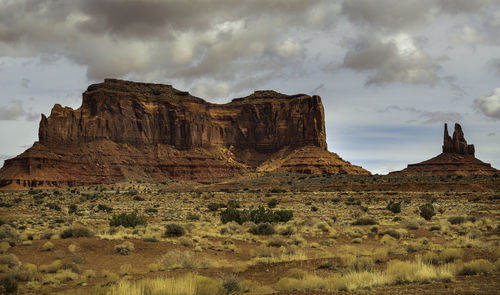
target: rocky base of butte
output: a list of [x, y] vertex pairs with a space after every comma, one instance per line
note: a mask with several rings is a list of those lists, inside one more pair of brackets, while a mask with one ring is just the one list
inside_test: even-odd
[[143, 83], [107, 79], [102, 83], [90, 85], [84, 94], [82, 106], [76, 110], [58, 105], [54, 107], [49, 117], [42, 115], [39, 130], [39, 141], [21, 155], [6, 161], [0, 172], [0, 189], [17, 189], [37, 187], [94, 184], [136, 180], [158, 182], [170, 178], [209, 182], [222, 177], [230, 177], [256, 171], [285, 171], [314, 174], [370, 174], [367, 170], [344, 161], [337, 155], [328, 151], [326, 143], [323, 106], [320, 97], [300, 94], [290, 96], [271, 91], [258, 91], [249, 96], [235, 99], [226, 104], [212, 104], [167, 85]]
[[489, 175], [500, 174], [500, 171], [492, 167], [489, 163], [485, 163], [475, 157], [475, 149], [474, 145], [469, 145], [465, 139], [464, 134], [460, 125], [455, 123], [453, 138], [448, 135], [447, 123], [444, 126], [444, 136], [442, 149], [442, 153], [431, 159], [415, 164], [409, 164], [407, 168], [400, 171], [391, 172], [390, 175], [406, 175], [410, 176], [433, 175], [442, 176], [459, 175], [463, 176], [476, 175]]

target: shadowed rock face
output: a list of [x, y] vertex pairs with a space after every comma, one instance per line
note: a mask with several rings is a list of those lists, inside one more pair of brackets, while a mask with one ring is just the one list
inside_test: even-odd
[[465, 155], [470, 155], [474, 156], [475, 151], [474, 144], [468, 145], [464, 137], [464, 134], [461, 127], [457, 122], [455, 125], [455, 130], [454, 128], [453, 138], [450, 137], [448, 133], [447, 125], [445, 122], [444, 129], [444, 140], [442, 149], [444, 153], [455, 153]]
[[401, 175], [438, 175], [442, 176], [451, 175], [492, 175], [500, 172], [489, 164], [481, 161], [474, 156], [475, 152], [475, 148], [473, 144], [468, 144], [464, 137], [464, 134], [460, 125], [456, 123], [454, 130], [453, 137], [449, 137], [447, 126], [445, 122], [444, 129], [444, 136], [442, 150], [441, 154], [431, 159], [415, 164], [409, 164], [407, 168], [400, 171], [389, 172], [390, 174]]
[[246, 172], [283, 170], [308, 173], [342, 173], [369, 174], [366, 170], [349, 164], [336, 155], [327, 151], [323, 106], [320, 97], [301, 94], [290, 96], [271, 91], [258, 91], [249, 96], [235, 99], [227, 104], [212, 104], [167, 85], [143, 83], [107, 79], [102, 83], [90, 85], [84, 94], [82, 106], [76, 110], [56, 104], [49, 117], [42, 115], [39, 130], [39, 142], [18, 157], [6, 161], [0, 173], [0, 187], [17, 188], [44, 186], [73, 185], [131, 180], [160, 181], [165, 178], [190, 179], [202, 181], [209, 181], [221, 177], [235, 176]]

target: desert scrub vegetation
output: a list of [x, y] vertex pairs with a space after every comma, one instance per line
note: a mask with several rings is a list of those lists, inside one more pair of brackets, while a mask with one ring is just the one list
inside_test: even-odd
[[179, 237], [185, 235], [186, 231], [185, 230], [181, 225], [174, 223], [170, 223], [165, 226], [165, 236], [170, 237]]
[[136, 209], [134, 212], [130, 213], [122, 213], [118, 215], [113, 215], [109, 221], [109, 225], [115, 227], [119, 226], [128, 227], [135, 227], [140, 225], [145, 226], [147, 225], [147, 221], [146, 217], [142, 215], [138, 215], [138, 213]]
[[357, 219], [353, 222], [352, 221], [352, 225], [376, 225], [377, 223], [377, 221], [372, 217], [368, 216], [364, 216]]
[[257, 225], [253, 225], [249, 228], [248, 232], [255, 235], [271, 235], [275, 234], [275, 230], [272, 224], [268, 223], [261, 223]]
[[201, 269], [209, 267], [210, 263], [207, 261], [201, 260], [195, 257], [191, 251], [185, 251], [173, 250], [168, 252], [160, 258], [158, 262], [158, 266], [159, 270], [189, 269], [196, 269], [201, 268]]
[[158, 295], [169, 294], [192, 295], [224, 295], [229, 293], [224, 288], [221, 282], [203, 276], [192, 274], [188, 274], [183, 276], [174, 278], [167, 278], [145, 279], [136, 282], [123, 280], [110, 290], [109, 294], [116, 295]]
[[386, 209], [390, 211], [395, 214], [400, 213], [401, 211], [401, 202], [396, 202], [392, 200], [391, 199], [386, 208]]
[[134, 244], [133, 243], [129, 241], [125, 241], [124, 243], [116, 245], [115, 247], [115, 251], [122, 255], [127, 255], [135, 250]]
[[83, 226], [75, 226], [64, 229], [60, 234], [60, 237], [64, 239], [67, 238], [71, 238], [88, 237], [92, 237], [93, 235], [92, 231], [89, 229]]
[[262, 223], [287, 222], [293, 218], [293, 212], [290, 210], [276, 210], [266, 209], [260, 205], [258, 209], [250, 210], [239, 210], [232, 206], [228, 206], [228, 208], [220, 213], [221, 222], [225, 224], [229, 222], [234, 221], [241, 225], [246, 222], [253, 222], [257, 224]]
[[426, 220], [431, 220], [432, 217], [436, 214], [434, 210], [434, 206], [432, 204], [428, 203], [426, 204], [424, 204], [419, 207], [420, 216], [424, 218]]
[[303, 291], [324, 291], [328, 292], [347, 291], [351, 291], [390, 285], [417, 283], [425, 283], [443, 281], [450, 281], [453, 277], [452, 267], [448, 265], [442, 266], [433, 266], [422, 263], [420, 260], [412, 261], [407, 261], [393, 260], [388, 262], [385, 270], [381, 271], [374, 271], [373, 268], [367, 270], [364, 266], [358, 270], [353, 269], [341, 275], [335, 275], [323, 277], [305, 272], [290, 272], [278, 281], [276, 285], [276, 289], [282, 292]]

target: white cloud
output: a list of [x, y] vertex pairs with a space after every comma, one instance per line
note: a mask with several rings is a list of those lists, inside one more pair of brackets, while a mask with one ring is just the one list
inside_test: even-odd
[[488, 117], [495, 119], [500, 119], [500, 88], [496, 88], [493, 94], [479, 98], [474, 101], [475, 106], [485, 115]]
[[344, 58], [343, 67], [359, 71], [367, 71], [371, 72], [366, 83], [368, 85], [374, 84], [378, 85], [396, 82], [414, 84], [423, 84], [432, 85], [436, 84], [439, 78], [437, 73], [439, 69], [437, 62], [422, 50], [417, 48], [414, 41], [409, 35], [401, 34], [384, 36], [379, 39], [372, 39], [359, 46], [348, 51]]
[[289, 58], [295, 56], [297, 56], [303, 54], [303, 48], [300, 42], [297, 40], [291, 37], [288, 38], [276, 44], [275, 49], [276, 54], [281, 57], [285, 58]]
[[459, 45], [463, 44], [472, 45], [476, 45], [482, 43], [487, 43], [488, 41], [486, 37], [482, 34], [480, 33], [474, 28], [467, 24], [463, 27], [462, 31], [451, 36], [450, 41], [454, 44]]

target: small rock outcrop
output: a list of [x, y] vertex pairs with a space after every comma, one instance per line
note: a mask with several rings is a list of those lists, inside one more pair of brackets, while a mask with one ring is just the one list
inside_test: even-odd
[[454, 175], [460, 175], [464, 176], [473, 175], [491, 175], [500, 173], [500, 171], [492, 167], [489, 163], [485, 163], [475, 157], [475, 148], [473, 144], [468, 144], [465, 139], [464, 134], [460, 125], [456, 122], [452, 138], [449, 135], [446, 122], [444, 125], [444, 136], [442, 148], [442, 153], [431, 159], [415, 164], [409, 164], [407, 168], [400, 171], [389, 172], [392, 175], [412, 175], [410, 176], [433, 175], [443, 176]]
[[370, 174], [361, 167], [352, 165], [327, 150], [323, 105], [320, 97], [300, 94], [290, 96], [271, 91], [258, 91], [246, 97], [235, 99], [225, 104], [213, 104], [167, 85], [134, 82], [111, 79], [107, 79], [102, 83], [90, 85], [84, 93], [82, 106], [76, 110], [56, 104], [49, 117], [42, 115], [39, 130], [39, 141], [21, 155], [6, 161], [0, 172], [0, 188], [9, 189], [49, 186], [77, 185], [118, 182], [127, 180], [160, 181], [170, 178], [211, 182], [218, 178], [235, 176], [254, 171], [271, 171], [280, 170], [307, 173], [333, 173]]

